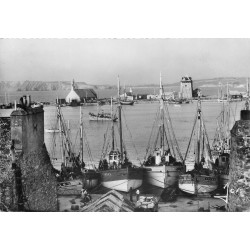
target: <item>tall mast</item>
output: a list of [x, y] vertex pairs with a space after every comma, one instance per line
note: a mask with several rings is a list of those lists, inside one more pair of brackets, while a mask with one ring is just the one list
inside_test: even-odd
[[120, 143], [120, 147], [121, 159], [121, 163], [123, 163], [123, 146], [122, 131], [121, 113], [121, 109], [120, 94], [120, 83], [119, 74], [118, 76], [118, 104], [119, 120], [119, 127]]
[[58, 116], [57, 114], [59, 125], [59, 134], [61, 142], [61, 147], [62, 151], [61, 149], [62, 157], [62, 161], [66, 167], [66, 161], [65, 154], [64, 145], [62, 133], [63, 133], [62, 128], [61, 114], [60, 110], [60, 106], [58, 98], [57, 99], [57, 110]]
[[112, 103], [113, 105], [112, 96], [111, 99], [111, 114], [112, 128], [112, 151], [113, 151], [115, 146], [114, 139], [114, 123], [113, 114], [113, 110]]
[[198, 107], [197, 112], [198, 124], [197, 139], [197, 145], [196, 160], [195, 159], [196, 164], [199, 164], [200, 160], [200, 145], [201, 141], [200, 143], [201, 131], [201, 103], [200, 96], [201, 94], [199, 90], [198, 95]]
[[160, 73], [160, 107], [161, 123], [161, 131], [160, 129], [161, 135], [161, 144], [160, 146], [163, 150], [164, 148], [164, 112], [163, 107], [164, 109], [163, 93], [162, 78], [161, 71]]
[[82, 107], [80, 106], [80, 149], [81, 163], [83, 163], [83, 128], [82, 113], [82, 109], [81, 109]]

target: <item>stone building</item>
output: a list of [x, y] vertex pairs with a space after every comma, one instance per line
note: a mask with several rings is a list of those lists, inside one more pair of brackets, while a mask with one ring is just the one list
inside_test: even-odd
[[11, 144], [12, 157], [8, 154], [0, 158], [5, 162], [5, 164], [0, 173], [0, 200], [1, 208], [7, 209], [13, 211], [18, 211], [22, 210], [27, 211], [58, 211], [57, 198], [57, 185], [55, 173], [45, 146], [44, 139], [44, 111], [42, 106], [38, 107], [31, 107], [30, 98], [27, 97], [28, 102], [24, 102], [20, 105], [22, 106], [11, 113], [10, 118], [10, 130], [7, 134], [6, 143], [5, 147], [9, 149]]
[[193, 90], [193, 83], [192, 78], [188, 76], [184, 76], [183, 78], [182, 76], [182, 79], [180, 83], [180, 98], [188, 99], [192, 99], [193, 95], [192, 96]]
[[230, 158], [229, 181], [229, 188], [228, 207], [229, 211], [250, 211], [250, 110], [241, 110], [241, 119], [238, 121], [236, 121], [231, 131], [231, 145]]
[[71, 90], [69, 93], [65, 98], [67, 103], [70, 103], [75, 102], [79, 104], [79, 103], [96, 102], [97, 100], [97, 96], [96, 92], [92, 89], [78, 89], [73, 79], [71, 86]]

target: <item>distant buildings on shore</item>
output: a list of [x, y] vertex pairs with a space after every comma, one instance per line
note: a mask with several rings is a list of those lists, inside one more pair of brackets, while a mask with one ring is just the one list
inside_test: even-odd
[[180, 84], [180, 88], [179, 97], [182, 99], [192, 99], [193, 97], [193, 83], [192, 78], [188, 76], [183, 76], [185, 77], [182, 77]]
[[74, 79], [71, 84], [71, 90], [68, 95], [67, 95], [65, 99], [67, 103], [76, 103], [76, 104], [92, 102], [97, 102], [97, 96], [96, 92], [92, 89], [89, 88], [85, 89], [78, 89], [76, 85], [75, 84]]

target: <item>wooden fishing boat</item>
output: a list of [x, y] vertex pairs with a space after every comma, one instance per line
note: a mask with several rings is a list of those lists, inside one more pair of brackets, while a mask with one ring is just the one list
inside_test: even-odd
[[[145, 173], [144, 178], [146, 182], [152, 185], [164, 188], [178, 185], [178, 180], [179, 174], [183, 167], [182, 161], [183, 161], [176, 138], [174, 132], [170, 116], [166, 105], [164, 105], [163, 94], [164, 93], [160, 76], [160, 108], [158, 111], [155, 119], [159, 124], [154, 124], [150, 138], [151, 139], [153, 134], [155, 136], [154, 141], [149, 140], [148, 146], [143, 167], [145, 169]], [[177, 160], [178, 157], [180, 161]]]
[[214, 165], [212, 159], [208, 136], [205, 127], [205, 125], [201, 108], [201, 102], [200, 97], [201, 93], [199, 91], [199, 95], [197, 105], [197, 110], [195, 120], [188, 145], [188, 147], [184, 159], [184, 163], [190, 150], [191, 141], [193, 140], [195, 128], [196, 128], [196, 132], [197, 136], [195, 146], [195, 157], [194, 168], [190, 170], [186, 171], [182, 174], [179, 177], [178, 185], [180, 190], [186, 193], [194, 195], [211, 193], [217, 189], [218, 185], [218, 177], [214, 169]]
[[212, 155], [215, 162], [215, 170], [216, 170], [219, 177], [219, 186], [221, 189], [228, 183], [229, 179], [229, 170], [230, 144], [230, 109], [229, 92], [229, 88], [227, 83], [227, 96], [226, 103], [223, 102], [222, 107], [220, 114], [217, 118], [217, 127], [212, 146]]
[[[60, 141], [59, 145], [60, 145], [61, 160], [57, 158], [59, 157], [55, 157], [55, 149], [51, 156], [52, 164], [58, 172], [57, 176], [58, 182], [68, 182], [73, 181], [78, 183], [78, 190], [81, 182], [81, 186], [88, 189], [92, 188], [98, 185], [100, 175], [99, 174], [94, 167], [85, 166], [83, 159], [83, 140], [84, 140], [83, 136], [87, 134], [84, 131], [81, 108], [80, 106], [80, 145], [81, 151], [78, 156], [73, 150], [71, 138], [70, 134], [69, 121], [67, 125], [63, 116], [60, 106], [57, 101], [57, 113], [56, 115], [57, 119], [57, 123], [55, 127], [58, 127], [59, 133], [58, 131]], [[52, 141], [56, 142], [55, 137]], [[89, 146], [88, 149], [89, 152]]]
[[195, 175], [191, 174], [181, 174], [179, 178], [179, 188], [184, 192], [190, 194], [208, 193], [212, 192], [217, 189], [218, 185], [218, 181], [216, 176], [212, 176], [205, 174], [206, 175], [199, 174]]
[[[105, 113], [102, 111], [101, 113], [99, 110], [99, 105], [97, 105], [97, 114], [95, 114], [91, 112], [89, 112], [89, 120], [92, 121], [113, 121], [115, 122], [119, 119], [115, 116], [112, 116], [111, 113]], [[112, 109], [112, 97], [111, 99], [111, 111]]]
[[117, 117], [111, 118], [111, 115], [108, 113], [98, 113], [96, 114], [89, 112], [89, 120], [92, 121], [112, 121], [112, 119], [115, 123], [118, 119]]
[[101, 177], [101, 182], [102, 186], [120, 191], [127, 192], [131, 190], [135, 189], [141, 186], [142, 184], [143, 173], [143, 169], [139, 167], [134, 166], [129, 160], [124, 146], [122, 130], [121, 108], [120, 95], [120, 82], [118, 77], [118, 110], [119, 132], [119, 148], [118, 150], [115, 144], [116, 140], [115, 139], [114, 122], [112, 122], [111, 132], [111, 136], [106, 136], [105, 138], [109, 138], [111, 137], [112, 141], [110, 146], [109, 141], [104, 141], [103, 153], [99, 165], [99, 169]]
[[[100, 178], [100, 174], [98, 171], [98, 170], [93, 163], [93, 160], [90, 151], [90, 149], [87, 138], [86, 137], [86, 133], [84, 130], [84, 125], [83, 120], [82, 109], [80, 106], [80, 154], [79, 152], [80, 161], [82, 168], [81, 170], [82, 174], [83, 187], [86, 189], [91, 189], [95, 187], [99, 184]], [[91, 159], [92, 164], [91, 164], [87, 166], [86, 165], [84, 161], [84, 139], [85, 137], [85, 142], [88, 154], [89, 154], [89, 158]]]

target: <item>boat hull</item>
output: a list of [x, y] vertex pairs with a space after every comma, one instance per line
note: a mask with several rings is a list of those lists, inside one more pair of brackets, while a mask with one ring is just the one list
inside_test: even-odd
[[99, 184], [100, 178], [100, 174], [97, 172], [93, 171], [89, 172], [91, 171], [83, 173], [82, 184], [83, 184], [83, 188], [90, 189], [94, 188], [95, 187]]
[[179, 180], [178, 185], [180, 190], [186, 193], [191, 194], [203, 194], [212, 192], [217, 189], [218, 185], [218, 181], [216, 177], [212, 176], [202, 175], [197, 175], [196, 178], [196, 183], [194, 177], [191, 176], [191, 174], [184, 174], [179, 176]]
[[133, 190], [140, 187], [142, 184], [143, 174], [143, 170], [139, 168], [126, 168], [122, 169], [110, 170], [105, 170], [101, 171], [101, 182], [102, 186], [103, 186], [110, 189], [114, 189], [118, 191], [127, 192], [132, 188]]
[[94, 115], [90, 115], [89, 113], [89, 120], [92, 121], [113, 121], [111, 120], [116, 121], [117, 119], [118, 118], [112, 119], [108, 117], [102, 117]]
[[227, 174], [220, 174], [219, 177], [219, 184], [222, 188], [223, 187], [229, 182], [229, 175]]
[[180, 167], [178, 166], [146, 166], [144, 167], [145, 171], [144, 178], [147, 183], [158, 187], [165, 188], [172, 186], [178, 185], [178, 180]]

